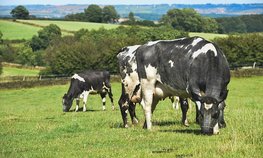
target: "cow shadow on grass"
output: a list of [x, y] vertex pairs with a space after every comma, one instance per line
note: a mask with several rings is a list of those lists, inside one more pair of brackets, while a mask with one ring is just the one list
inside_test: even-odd
[[177, 129], [173, 130], [170, 129], [166, 130], [160, 130], [160, 132], [166, 132], [164, 133], [169, 132], [176, 133], [189, 134], [202, 135], [201, 132], [201, 130], [199, 129]]
[[154, 121], [151, 123], [155, 126], [169, 126], [179, 124], [181, 123], [178, 121]]
[[[88, 109], [84, 112], [95, 112], [104, 111], [102, 110], [96, 110], [92, 109]], [[79, 108], [77, 112], [83, 112], [83, 107], [82, 107], [80, 108]], [[71, 109], [73, 110], [69, 110], [69, 112], [75, 112], [75, 109]]]

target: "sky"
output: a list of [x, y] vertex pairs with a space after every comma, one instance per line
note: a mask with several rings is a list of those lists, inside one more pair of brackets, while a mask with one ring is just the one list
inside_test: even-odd
[[152, 0], [0, 0], [0, 5], [17, 5], [36, 4], [42, 4], [47, 5], [45, 4], [57, 5], [76, 4], [106, 4], [110, 5], [123, 4], [204, 4], [209, 3], [216, 4], [220, 4], [239, 3], [237, 4], [246, 3], [263, 3], [263, 0], [154, 0], [156, 1]]

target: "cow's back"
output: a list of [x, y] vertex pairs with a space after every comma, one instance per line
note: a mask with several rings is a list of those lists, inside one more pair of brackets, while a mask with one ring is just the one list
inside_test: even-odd
[[217, 46], [212, 43], [207, 41], [202, 38], [198, 37], [193, 37], [191, 38], [187, 38], [175, 40], [167, 41], [159, 41], [152, 45], [146, 44], [139, 48], [136, 55], [136, 59], [138, 64], [138, 73], [140, 78], [147, 78], [147, 73], [145, 67], [151, 66], [157, 69], [157, 80], [166, 85], [174, 89], [179, 90], [185, 91], [186, 89], [191, 88], [194, 90], [200, 88], [206, 88], [210, 87], [210, 91], [214, 91], [218, 93], [219, 92], [212, 89], [225, 87], [229, 81], [229, 70], [227, 61], [225, 57], [221, 51]]

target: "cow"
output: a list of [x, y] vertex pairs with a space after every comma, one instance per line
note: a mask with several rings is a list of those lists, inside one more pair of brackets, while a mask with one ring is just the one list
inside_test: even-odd
[[79, 107], [79, 99], [83, 97], [83, 111], [86, 111], [86, 104], [89, 94], [100, 94], [100, 95], [102, 99], [103, 105], [102, 109], [104, 110], [107, 108], [105, 107], [106, 101], [106, 95], [108, 94], [111, 101], [113, 111], [114, 109], [113, 97], [112, 93], [110, 81], [110, 73], [107, 71], [86, 71], [84, 72], [75, 74], [71, 77], [70, 86], [67, 93], [65, 94], [64, 95], [62, 99], [63, 109], [64, 112], [68, 112], [72, 105], [73, 100], [76, 99], [76, 107], [75, 111], [77, 112]]
[[[121, 82], [122, 88], [122, 92], [119, 100], [118, 103], [120, 107], [121, 112], [123, 121], [123, 125], [126, 129], [128, 127], [127, 120], [127, 113], [129, 112], [133, 124], [137, 124], [138, 122], [135, 111], [135, 107], [137, 102], [136, 100], [134, 104], [128, 97], [129, 96], [127, 92], [131, 92], [136, 93], [136, 89], [139, 88], [140, 83], [139, 78], [137, 71], [137, 64], [135, 58], [136, 51], [140, 46], [141, 45], [136, 45], [134, 46], [130, 46], [122, 48], [119, 52], [117, 56], [119, 63], [120, 73], [122, 84]], [[169, 98], [173, 104], [172, 107], [178, 109], [178, 103], [180, 100], [183, 117], [182, 118], [182, 122], [185, 126], [189, 126], [186, 115], [188, 108], [188, 103], [186, 99], [172, 96], [169, 97]], [[129, 95], [133, 95], [135, 94], [131, 94]], [[132, 90], [135, 89], [134, 91]]]
[[[201, 132], [205, 134], [219, 134], [219, 128], [226, 126], [224, 115], [225, 102], [228, 92], [227, 86], [230, 81], [230, 72], [228, 63], [226, 57], [217, 45], [200, 37], [191, 37], [172, 40], [162, 40], [149, 42], [139, 47], [136, 51], [135, 58], [133, 59], [137, 64], [136, 70], [137, 70], [139, 81], [135, 82], [131, 89], [127, 93], [128, 97], [133, 103], [137, 102], [141, 104], [144, 110], [145, 118], [144, 128], [151, 129], [152, 127], [151, 116], [156, 106], [161, 99], [171, 96], [178, 96], [182, 98], [191, 98], [196, 104], [197, 113], [196, 120], [201, 125]], [[127, 81], [123, 81], [123, 83], [127, 83]]]

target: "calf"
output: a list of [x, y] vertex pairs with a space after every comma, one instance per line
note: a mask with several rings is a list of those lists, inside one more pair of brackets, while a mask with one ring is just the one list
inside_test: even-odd
[[110, 80], [110, 76], [109, 72], [105, 71], [87, 71], [82, 73], [74, 74], [71, 79], [70, 86], [67, 93], [65, 94], [64, 95], [62, 100], [63, 106], [63, 110], [64, 112], [68, 112], [72, 105], [72, 103], [75, 97], [77, 99], [76, 108], [75, 112], [76, 111], [78, 111], [79, 102], [79, 98], [83, 97], [83, 111], [86, 111], [86, 104], [89, 94], [100, 94], [103, 104], [103, 110], [107, 109], [106, 108], [105, 106], [106, 102], [106, 95], [108, 94], [112, 104], [112, 109], [114, 109], [113, 97], [111, 89]]

